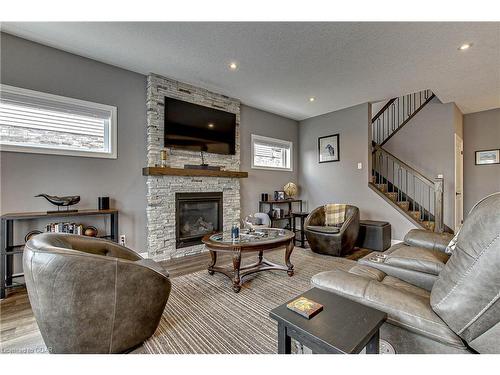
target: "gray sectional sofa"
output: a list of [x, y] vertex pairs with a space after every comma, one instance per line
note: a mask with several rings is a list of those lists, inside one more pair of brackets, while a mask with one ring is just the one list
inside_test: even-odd
[[469, 214], [456, 239], [456, 246], [450, 256], [444, 252], [450, 236], [411, 231], [406, 237], [404, 242], [387, 250], [381, 262], [370, 259], [370, 255], [358, 262], [340, 258], [335, 259], [336, 265], [332, 270], [320, 273], [311, 278], [312, 286], [324, 289], [386, 312], [389, 316], [381, 329], [381, 338], [389, 342], [398, 353], [500, 353], [500, 193], [485, 198]]

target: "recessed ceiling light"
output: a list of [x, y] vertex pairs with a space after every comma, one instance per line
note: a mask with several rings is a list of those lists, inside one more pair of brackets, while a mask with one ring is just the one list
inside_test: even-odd
[[236, 70], [238, 67], [237, 63], [236, 62], [232, 62], [229, 64], [229, 68], [232, 70]]
[[309, 100], [310, 102], [314, 102], [315, 101], [315, 97], [310, 97]]
[[462, 51], [465, 50], [469, 49], [472, 45], [472, 43], [465, 43], [461, 45], [458, 49]]
[[214, 128], [215, 125], [212, 123], [208, 123], [208, 127], [210, 128]]

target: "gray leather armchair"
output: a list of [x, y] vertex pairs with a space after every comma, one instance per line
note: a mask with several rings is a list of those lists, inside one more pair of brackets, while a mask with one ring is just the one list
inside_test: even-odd
[[154, 333], [158, 325], [170, 292], [171, 284], [167, 273], [158, 263], [143, 258], [133, 251], [110, 241], [88, 237], [66, 234], [45, 233], [35, 237], [26, 244], [23, 259], [23, 264], [29, 299], [42, 336], [49, 351], [53, 353], [117, 353], [124, 352], [140, 344]]
[[500, 353], [500, 254], [500, 193], [484, 198], [469, 214], [458, 236], [456, 248], [441, 271], [430, 292], [379, 270], [347, 259], [335, 259], [337, 265], [333, 270], [316, 274], [311, 281], [313, 286], [328, 290], [364, 304], [386, 312], [389, 316], [381, 329], [381, 338], [389, 342], [395, 349], [397, 353]]
[[403, 242], [394, 245], [383, 253], [371, 253], [357, 261], [361, 264], [381, 270], [388, 275], [393, 276], [429, 291], [431, 290], [440, 273], [445, 266], [450, 256], [446, 251], [447, 246], [453, 237], [453, 235], [448, 233], [438, 233], [417, 229], [413, 229], [408, 232], [405, 237]]
[[318, 207], [309, 214], [304, 223], [306, 237], [310, 247], [313, 252], [329, 255], [338, 256], [342, 256], [350, 252], [355, 245], [358, 236], [360, 215], [357, 207], [350, 205], [345, 205], [345, 220], [340, 228], [326, 226], [325, 221], [325, 206]]

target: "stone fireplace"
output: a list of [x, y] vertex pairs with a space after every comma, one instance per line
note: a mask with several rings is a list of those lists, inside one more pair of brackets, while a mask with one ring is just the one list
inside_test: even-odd
[[[167, 175], [169, 176], [147, 176], [146, 184], [147, 188], [147, 237], [148, 257], [157, 260], [164, 260], [199, 253], [205, 250], [199, 238], [200, 234], [192, 233], [196, 240], [187, 235], [182, 238], [181, 227], [189, 230], [192, 225], [195, 232], [209, 229], [212, 224], [220, 230], [230, 230], [231, 226], [240, 219], [240, 183], [238, 178], [220, 177], [196, 177]], [[147, 106], [146, 141], [147, 163], [150, 168], [160, 164], [160, 153], [164, 145], [164, 105], [165, 97], [170, 97], [201, 105], [224, 110], [236, 114], [236, 150], [235, 155], [206, 154], [205, 161], [211, 165], [220, 166], [227, 171], [240, 171], [239, 129], [240, 117], [240, 102], [235, 99], [163, 77], [155, 74], [149, 74], [147, 84]], [[177, 198], [214, 193], [218, 194], [217, 203], [220, 215], [215, 221], [212, 213], [198, 217], [191, 215], [197, 207], [186, 201], [180, 206]], [[189, 151], [168, 149], [168, 166], [174, 168], [183, 168], [185, 164], [201, 164], [200, 153]], [[213, 201], [200, 203], [199, 208], [213, 209]], [[178, 223], [178, 214], [188, 221], [188, 226], [183, 223]]]
[[219, 192], [204, 192], [200, 193], [176, 193], [175, 197], [176, 203], [176, 211], [175, 215], [176, 229], [176, 248], [188, 247], [201, 244], [201, 240], [204, 235], [216, 232], [222, 231], [223, 223], [222, 203], [223, 193]]

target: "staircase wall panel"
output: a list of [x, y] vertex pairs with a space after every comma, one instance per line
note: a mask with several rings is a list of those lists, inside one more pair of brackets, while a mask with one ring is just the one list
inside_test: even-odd
[[[431, 179], [443, 173], [445, 182], [444, 197], [444, 223], [450, 227], [454, 227], [454, 208], [455, 184], [454, 167], [455, 163], [454, 142], [454, 134], [461, 129], [461, 114], [454, 103], [443, 104], [436, 97], [425, 107], [403, 128], [382, 147]], [[457, 117], [457, 110], [460, 115]]]
[[[362, 219], [382, 220], [390, 222], [392, 226], [392, 239], [401, 240], [410, 229], [416, 226], [397, 211], [368, 186], [369, 177], [371, 173], [368, 167], [368, 160], [371, 155], [369, 147], [371, 141], [369, 133], [371, 118], [371, 106], [366, 103], [301, 121], [299, 125], [299, 185], [301, 196], [306, 202], [306, 206], [309, 211], [316, 207], [330, 202], [349, 203], [359, 207]], [[318, 163], [318, 137], [323, 136], [340, 133], [340, 162]], [[362, 162], [363, 169], [357, 169], [357, 162]]]

